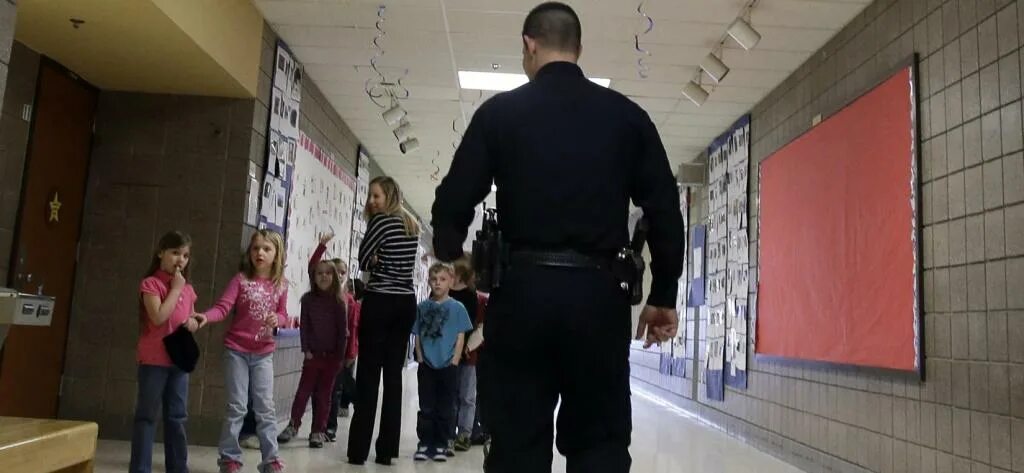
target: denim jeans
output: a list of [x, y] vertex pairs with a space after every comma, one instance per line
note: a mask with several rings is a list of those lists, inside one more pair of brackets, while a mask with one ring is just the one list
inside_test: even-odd
[[225, 390], [227, 405], [219, 446], [220, 464], [230, 461], [241, 463], [242, 451], [239, 442], [239, 435], [247, 410], [250, 394], [257, 425], [257, 432], [260, 442], [262, 456], [261, 471], [263, 466], [278, 458], [277, 430], [273, 383], [274, 379], [272, 354], [258, 355], [225, 349]]
[[461, 436], [470, 437], [473, 433], [475, 421], [477, 403], [476, 366], [468, 364], [458, 365], [458, 386], [457, 409], [457, 420], [458, 434]]
[[451, 366], [441, 369], [434, 369], [421, 362], [418, 369], [418, 387], [420, 408], [417, 421], [417, 430], [420, 446], [442, 450], [446, 448], [454, 430], [454, 419], [457, 390], [457, 366]]
[[149, 365], [138, 365], [138, 392], [131, 448], [130, 473], [147, 473], [151, 471], [154, 438], [158, 415], [161, 411], [164, 431], [164, 446], [166, 469], [167, 473], [188, 473], [186, 428], [189, 375], [177, 368]]

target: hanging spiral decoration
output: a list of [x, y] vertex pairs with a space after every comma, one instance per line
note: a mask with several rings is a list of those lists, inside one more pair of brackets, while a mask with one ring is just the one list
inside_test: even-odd
[[[376, 75], [367, 79], [364, 85], [365, 92], [372, 102], [382, 109], [391, 105], [396, 100], [408, 99], [410, 94], [408, 89], [403, 85], [402, 81], [408, 74], [409, 70], [405, 69], [400, 77], [394, 80], [389, 80], [385, 73], [379, 68], [378, 63], [385, 53], [383, 44], [386, 37], [385, 24], [385, 18], [386, 6], [382, 5], [378, 8], [375, 26], [377, 32], [372, 42], [372, 46], [375, 51], [369, 62], [372, 69]], [[381, 101], [384, 97], [388, 100]]]
[[646, 59], [652, 55], [648, 50], [641, 47], [640, 40], [641, 36], [645, 36], [651, 32], [654, 28], [654, 20], [644, 10], [644, 6], [645, 2], [641, 1], [636, 10], [640, 17], [644, 19], [646, 26], [643, 31], [634, 35], [634, 44], [636, 52], [641, 56], [637, 60], [637, 71], [640, 78], [644, 79], [648, 78], [650, 68], [646, 63]]
[[[451, 144], [453, 151], [457, 150], [463, 136], [463, 132], [459, 128], [457, 123], [462, 114], [452, 119], [452, 127], [454, 137]], [[478, 89], [478, 97], [469, 105], [473, 112], [474, 112], [482, 98], [483, 91]]]
[[430, 177], [434, 182], [440, 182], [441, 167], [436, 163], [440, 156], [440, 152], [441, 151], [437, 150], [435, 156], [431, 161], [431, 164], [434, 168], [434, 170]]
[[457, 150], [463, 136], [463, 134], [458, 128], [457, 123], [459, 119], [458, 117], [452, 119], [453, 140], [451, 144], [453, 151]]

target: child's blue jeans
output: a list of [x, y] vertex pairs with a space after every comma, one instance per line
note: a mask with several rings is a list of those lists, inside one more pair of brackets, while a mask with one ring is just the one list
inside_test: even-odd
[[149, 365], [138, 365], [138, 392], [131, 448], [130, 473], [149, 473], [151, 469], [153, 446], [158, 415], [162, 414], [164, 433], [164, 446], [166, 469], [167, 473], [184, 473], [188, 472], [187, 459], [187, 443], [186, 430], [189, 375], [177, 368]]
[[260, 441], [262, 457], [261, 469], [274, 460], [278, 459], [276, 412], [274, 404], [274, 371], [272, 354], [254, 354], [225, 349], [225, 392], [227, 399], [227, 407], [222, 428], [219, 447], [219, 463], [224, 464], [230, 461], [241, 463], [242, 451], [239, 442], [239, 436], [251, 396], [251, 401], [257, 424], [257, 434]]

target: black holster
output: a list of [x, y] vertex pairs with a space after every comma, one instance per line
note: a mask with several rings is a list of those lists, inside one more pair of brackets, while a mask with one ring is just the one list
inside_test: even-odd
[[620, 287], [628, 293], [631, 305], [637, 305], [641, 303], [643, 298], [643, 278], [646, 267], [642, 255], [631, 248], [624, 248], [618, 252], [611, 262], [611, 271], [617, 280], [620, 281]]
[[508, 260], [508, 249], [498, 225], [496, 209], [487, 209], [484, 214], [483, 225], [477, 232], [472, 247], [472, 264], [476, 274], [476, 285], [482, 292], [489, 292], [501, 286], [502, 276]]

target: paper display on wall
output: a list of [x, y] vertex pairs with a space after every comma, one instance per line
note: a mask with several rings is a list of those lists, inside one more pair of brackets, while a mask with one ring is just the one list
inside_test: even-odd
[[726, 345], [725, 354], [725, 381], [727, 385], [740, 389], [747, 388], [748, 330], [748, 301], [751, 290], [750, 280], [748, 210], [749, 137], [750, 125], [749, 116], [744, 116], [715, 144], [720, 144], [717, 151], [721, 155], [717, 165], [724, 166], [727, 174], [724, 196], [726, 202], [725, 237], [726, 242], [725, 253], [725, 310]]
[[706, 335], [703, 372], [703, 380], [705, 384], [705, 395], [707, 399], [720, 401], [724, 400], [724, 380], [723, 376], [725, 340], [724, 327], [721, 314], [715, 310], [711, 310], [706, 306], [700, 306], [700, 319], [706, 322]]
[[[747, 388], [748, 326], [747, 300], [751, 289], [749, 276], [748, 205], [749, 136], [750, 126], [749, 116], [744, 116], [725, 133], [715, 140], [708, 149], [709, 185], [707, 189], [710, 206], [708, 227], [704, 252], [706, 260], [706, 286], [705, 299], [711, 314], [707, 323], [707, 367], [709, 378], [717, 382], [720, 376], [725, 384], [740, 389]], [[712, 399], [724, 400], [724, 391], [720, 393], [708, 382], [708, 396]], [[721, 369], [722, 373], [715, 373], [714, 369]], [[695, 251], [699, 248], [695, 242]]]
[[289, 313], [298, 316], [300, 296], [311, 288], [307, 270], [307, 263], [318, 245], [320, 234], [332, 233], [336, 236], [328, 245], [324, 259], [338, 258], [347, 263], [350, 259], [352, 217], [351, 210], [355, 197], [355, 178], [338, 166], [334, 155], [322, 149], [304, 134], [300, 134], [300, 144], [295, 163], [288, 222], [286, 278], [289, 282], [292, 296], [288, 298]]
[[359, 248], [361, 244], [367, 228], [367, 223], [364, 216], [364, 211], [368, 194], [370, 178], [369, 163], [370, 158], [365, 149], [360, 145], [357, 155], [357, 165], [355, 198], [352, 210], [352, 233], [351, 254], [354, 256], [350, 262], [350, 273], [353, 278], [361, 278], [361, 273], [357, 262]]
[[259, 228], [272, 230], [287, 236], [288, 206], [292, 189], [293, 171], [299, 146], [299, 127], [302, 69], [284, 44], [278, 42], [270, 101], [270, 117], [267, 134], [267, 154], [264, 173], [264, 187], [260, 204]]

